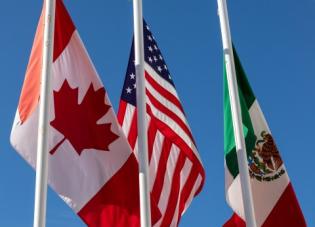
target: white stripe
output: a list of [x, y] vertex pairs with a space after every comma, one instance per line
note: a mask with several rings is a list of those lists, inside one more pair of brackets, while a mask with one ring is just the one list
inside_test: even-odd
[[139, 162], [138, 153], [138, 140], [137, 138], [135, 145], [135, 146], [133, 150], [134, 153], [138, 162]]
[[231, 174], [228, 168], [227, 169], [226, 160], [224, 160], [224, 164], [225, 176], [225, 191], [227, 194], [228, 189], [234, 180], [234, 178]]
[[178, 220], [179, 206], [179, 201], [178, 199], [176, 206], [174, 214], [171, 222], [170, 227], [176, 227], [178, 223], [177, 224]]
[[193, 164], [192, 163], [188, 158], [186, 158], [185, 163], [180, 174], [181, 183], [180, 190], [181, 192], [182, 190], [182, 189], [188, 178], [188, 176], [189, 176], [192, 169]]
[[[274, 181], [266, 182], [260, 182], [254, 179], [251, 179], [251, 183], [253, 195], [253, 199], [255, 212], [256, 221], [258, 226], [261, 226], [265, 221], [268, 216], [280, 198], [282, 194], [290, 182], [287, 174], [281, 175], [281, 177]], [[226, 197], [227, 202], [234, 212], [238, 214], [244, 221], [244, 213], [242, 197], [241, 191], [241, 187], [239, 175], [238, 174], [229, 188], [227, 192]]]
[[189, 147], [193, 150], [194, 154], [195, 154], [201, 163], [200, 158], [196, 148], [194, 144], [190, 138], [182, 128], [171, 118], [162, 112], [160, 111], [152, 105], [149, 100], [147, 100], [155, 117], [166, 124], [167, 125], [180, 137], [183, 139], [183, 140], [187, 145]]
[[157, 132], [154, 141], [152, 154], [151, 161], [149, 166], [150, 176], [150, 190], [152, 191], [156, 177], [157, 173], [158, 166], [161, 154], [162, 145], [164, 140], [164, 136], [158, 131]]
[[245, 220], [243, 203], [242, 194], [240, 183], [240, 178], [239, 174], [238, 174], [228, 189], [226, 195], [226, 200], [229, 205], [238, 216]]
[[174, 214], [171, 222], [170, 227], [176, 227], [177, 225], [178, 220], [179, 206], [179, 200], [178, 198], [177, 202]]
[[150, 77], [156, 81], [156, 83], [157, 83], [172, 94], [179, 99], [177, 93], [175, 89], [169, 82], [164, 79], [157, 73], [155, 71], [149, 64], [145, 63], [145, 71], [148, 71], [146, 72], [152, 76]]
[[[161, 221], [163, 220], [168, 203], [169, 199], [169, 196], [171, 191], [172, 181], [177, 162], [180, 152], [179, 148], [175, 145], [173, 144], [171, 148], [170, 154], [168, 158], [165, 176], [164, 177], [164, 182], [163, 187], [161, 193], [160, 199], [158, 202], [158, 206], [162, 214]], [[156, 225], [154, 226], [158, 226], [160, 225]]]
[[199, 174], [195, 182], [194, 187], [193, 187], [189, 196], [185, 204], [185, 207], [181, 215], [183, 215], [184, 214], [191, 203], [194, 197], [196, 192], [199, 188], [202, 181], [202, 176]]
[[125, 135], [129, 135], [130, 129], [135, 111], [135, 107], [134, 106], [127, 103], [126, 110], [124, 115], [124, 119], [122, 125], [123, 133], [124, 131]]
[[[261, 181], [263, 182], [258, 181], [254, 178], [251, 179], [251, 185], [253, 194], [253, 198], [255, 213], [257, 224], [259, 227], [263, 224], [270, 213], [275, 206], [284, 191], [288, 185], [290, 181], [286, 173], [276, 180], [267, 182]], [[233, 210], [236, 213], [242, 218], [244, 219], [244, 213], [241, 189], [240, 178], [238, 174], [237, 176], [227, 189], [226, 194], [226, 198], [227, 202]], [[256, 99], [250, 108], [249, 111], [255, 134], [258, 138], [256, 139], [261, 139], [261, 132], [264, 131], [270, 133], [270, 130], [259, 105]], [[285, 170], [284, 164], [283, 169]], [[227, 182], [227, 175], [226, 180]]]
[[251, 121], [253, 125], [255, 135], [260, 136], [261, 132], [264, 131], [265, 131], [271, 134], [271, 132], [268, 125], [266, 121], [263, 113], [257, 100], [255, 100], [255, 101], [251, 106], [249, 110]]
[[179, 204], [181, 197], [182, 190], [188, 178], [190, 172], [192, 168], [192, 162], [188, 159], [186, 157], [185, 163], [182, 170], [180, 174], [180, 190], [179, 195], [180, 195], [177, 201], [177, 203], [175, 211], [173, 218], [173, 219], [170, 226], [175, 227], [176, 227], [178, 223], [177, 224], [178, 219], [179, 209]]
[[[168, 109], [180, 118], [185, 124], [190, 131], [190, 128], [187, 121], [185, 116], [181, 110], [175, 105], [163, 96], [158, 92], [148, 83], [146, 83], [146, 86], [149, 91], [154, 97], [157, 100], [165, 107]], [[148, 98], [147, 99], [148, 101]]]

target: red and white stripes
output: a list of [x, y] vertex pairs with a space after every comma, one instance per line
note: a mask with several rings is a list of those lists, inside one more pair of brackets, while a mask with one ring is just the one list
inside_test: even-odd
[[[180, 218], [191, 202], [194, 196], [201, 190], [204, 180], [204, 171], [188, 124], [182, 107], [175, 88], [165, 80], [147, 64], [145, 64], [146, 91], [147, 99], [148, 139], [149, 163], [150, 177], [151, 199], [157, 203], [162, 216], [154, 226], [177, 226], [179, 222]], [[136, 106], [121, 100], [118, 113], [118, 120], [127, 136], [129, 142], [135, 153], [137, 153], [137, 127]]]

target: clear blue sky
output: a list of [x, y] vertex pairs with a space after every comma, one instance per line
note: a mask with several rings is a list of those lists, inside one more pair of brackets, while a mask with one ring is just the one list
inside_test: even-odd
[[[266, 117], [280, 150], [301, 206], [309, 226], [315, 226], [315, 178], [314, 174], [315, 162], [315, 101], [315, 55], [315, 0], [270, 0], [258, 1], [242, 0], [229, 0], [230, 21], [233, 39], [252, 86]], [[206, 170], [206, 181], [203, 191], [193, 202], [181, 221], [180, 227], [211, 227], [221, 226], [231, 215], [231, 209], [226, 205], [224, 191], [222, 77], [222, 48], [216, 0], [204, 0], [194, 1], [144, 0], [144, 15], [153, 32], [165, 58], [186, 112]], [[42, 5], [41, 1], [0, 1], [0, 70], [1, 74], [0, 89], [0, 226], [17, 227], [32, 227], [35, 176], [34, 172], [9, 145], [9, 136], [20, 93], [25, 71]], [[126, 0], [88, 0], [65, 0], [66, 5], [75, 23], [108, 92], [116, 111], [129, 55], [132, 33], [132, 1]], [[80, 227], [84, 225], [76, 215], [50, 189], [48, 197], [47, 227]]]

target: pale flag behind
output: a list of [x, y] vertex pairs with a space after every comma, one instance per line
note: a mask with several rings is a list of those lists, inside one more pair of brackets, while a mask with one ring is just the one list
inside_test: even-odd
[[[268, 125], [261, 110], [258, 102], [249, 84], [236, 52], [234, 50], [234, 55], [241, 108], [242, 114], [243, 126], [247, 152], [250, 177], [257, 226], [268, 227], [305, 227], [306, 224], [285, 167]], [[241, 186], [236, 153], [228, 89], [226, 77], [226, 73], [224, 71], [224, 136], [225, 168], [226, 198], [228, 203], [234, 211], [234, 215], [223, 227], [245, 227], [244, 217], [245, 219], [241, 190]]]
[[[150, 178], [151, 200], [156, 202], [161, 213], [161, 217], [153, 227], [174, 227], [178, 226], [182, 216], [191, 203], [193, 199], [202, 189], [205, 178], [205, 172], [190, 128], [179, 97], [176, 90], [174, 83], [162, 54], [153, 35], [145, 21], [143, 21], [144, 45], [145, 65], [144, 63], [146, 86], [146, 101], [148, 125], [148, 150]], [[128, 138], [128, 140], [136, 155], [137, 155], [137, 115], [136, 92], [136, 81], [134, 61], [134, 49], [132, 45], [127, 71], [121, 97], [118, 114], [118, 120]]]
[[[65, 8], [62, 0], [56, 0], [56, 10], [54, 48], [52, 71], [52, 89], [50, 93], [50, 109], [49, 116], [50, 122], [48, 138], [49, 144], [49, 168], [48, 180], [49, 184], [60, 196], [83, 220], [89, 227], [139, 226], [138, 166], [130, 147], [117, 121], [106, 92], [71, 19]], [[38, 26], [18, 106], [11, 134], [11, 143], [21, 156], [35, 169], [36, 156], [40, 78], [42, 55], [44, 13], [42, 13]]]

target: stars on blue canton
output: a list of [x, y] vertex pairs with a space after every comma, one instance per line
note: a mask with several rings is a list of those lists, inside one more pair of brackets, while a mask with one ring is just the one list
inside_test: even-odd
[[152, 34], [149, 27], [144, 20], [144, 41], [145, 59], [146, 63], [148, 63], [163, 79], [167, 80], [170, 84], [174, 86], [174, 84], [171, 77], [163, 57], [153, 35]]
[[[169, 82], [173, 87], [174, 84], [169, 72], [168, 68], [160, 51], [154, 37], [151, 32], [149, 27], [144, 20], [144, 42], [145, 62], [151, 66], [155, 71], [159, 75], [165, 80]], [[132, 45], [128, 65], [124, 85], [121, 97], [123, 100], [135, 106], [136, 106], [136, 80], [134, 60], [134, 45], [132, 42]]]
[[122, 89], [121, 99], [132, 105], [136, 106], [136, 77], [134, 59], [134, 44], [132, 44], [127, 70], [125, 79], [124, 84], [123, 91]]
[[130, 79], [135, 80], [135, 74], [133, 72], [129, 75], [130, 77]]
[[129, 87], [126, 88], [126, 93], [129, 94], [131, 94], [132, 89]]

